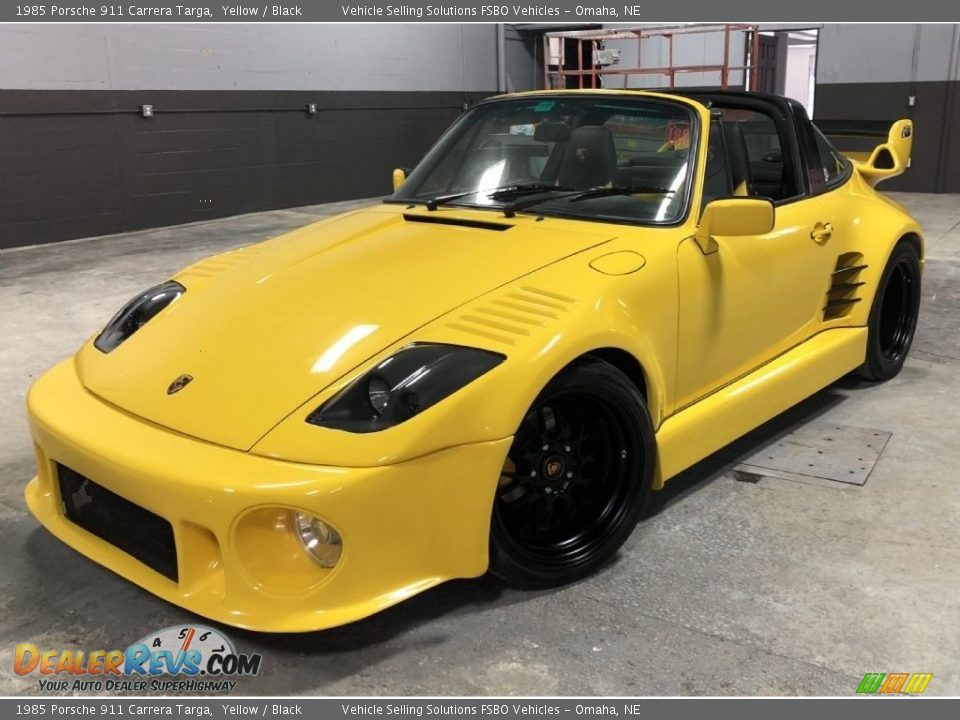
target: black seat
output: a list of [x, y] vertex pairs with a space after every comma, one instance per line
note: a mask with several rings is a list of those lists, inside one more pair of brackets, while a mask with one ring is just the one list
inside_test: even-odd
[[753, 195], [753, 182], [746, 141], [740, 123], [727, 121], [722, 124], [728, 156], [730, 161], [730, 168], [734, 193], [738, 195]]
[[603, 186], [615, 181], [617, 173], [617, 165], [616, 152], [612, 133], [608, 128], [601, 126], [583, 126], [573, 130], [564, 150], [557, 179], [558, 185], [578, 190]]
[[711, 123], [708, 139], [708, 149], [702, 197], [702, 207], [716, 199], [733, 196], [734, 186], [721, 120], [715, 117]]
[[797, 192], [792, 179], [792, 173], [786, 171], [782, 151], [781, 142], [771, 119], [739, 122], [748, 149], [753, 195], [769, 197], [776, 200], [794, 196]]

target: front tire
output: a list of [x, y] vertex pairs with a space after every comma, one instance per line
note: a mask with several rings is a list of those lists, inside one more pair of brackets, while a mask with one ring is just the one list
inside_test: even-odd
[[495, 496], [491, 527], [490, 570], [512, 584], [523, 588], [540, 588], [569, 583], [589, 575], [609, 560], [629, 536], [639, 520], [651, 491], [656, 449], [653, 427], [642, 396], [634, 385], [620, 370], [602, 361], [592, 359], [575, 362], [552, 380], [535, 400], [516, 433]]
[[920, 303], [921, 281], [919, 257], [916, 247], [911, 242], [901, 241], [893, 250], [881, 277], [868, 320], [867, 352], [865, 362], [859, 369], [859, 375], [870, 381], [886, 381], [897, 375], [902, 368], [910, 349], [915, 334]]

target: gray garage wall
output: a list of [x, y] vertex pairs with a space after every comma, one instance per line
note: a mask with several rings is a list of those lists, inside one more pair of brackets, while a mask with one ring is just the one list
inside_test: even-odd
[[916, 130], [911, 169], [900, 178], [884, 184], [883, 188], [931, 192], [960, 192], [960, 105], [957, 100], [960, 89], [960, 25], [825, 25], [820, 34], [814, 119], [873, 120], [891, 121], [903, 117], [913, 118]]
[[509, 92], [517, 92], [542, 89], [543, 81], [542, 37], [540, 33], [518, 28], [511, 25], [504, 25], [504, 47], [505, 89]]
[[[389, 192], [390, 169], [415, 164], [432, 141], [468, 104], [498, 88], [497, 29], [494, 25], [409, 25], [143, 25], [0, 25], [0, 248]], [[912, 170], [885, 188], [960, 193], [960, 33], [957, 25], [824, 25], [820, 32], [815, 119], [884, 120], [913, 117], [917, 130]], [[505, 88], [512, 90], [534, 89], [542, 83], [539, 35], [506, 27], [503, 47]], [[701, 38], [678, 50], [677, 62], [713, 61], [716, 39]], [[652, 44], [643, 59], [648, 66], [664, 62]], [[624, 65], [635, 62], [636, 44], [624, 43]], [[157, 114], [148, 120], [138, 114], [141, 104], [153, 104]], [[690, 76], [686, 83], [713, 84], [708, 76]], [[317, 115], [306, 114], [306, 103], [317, 103]]]
[[[0, 248], [204, 219], [231, 214], [387, 193], [391, 168], [415, 164], [438, 134], [470, 103], [497, 90], [497, 30], [493, 25], [237, 25], [227, 26], [149, 25], [6, 26], [0, 26]], [[142, 104], [153, 104], [156, 116], [144, 119], [139, 111]], [[307, 103], [317, 103], [317, 114], [306, 113]]]
[[203, 90], [486, 91], [496, 88], [495, 27], [491, 25], [195, 25], [0, 25], [0, 89], [142, 90]]

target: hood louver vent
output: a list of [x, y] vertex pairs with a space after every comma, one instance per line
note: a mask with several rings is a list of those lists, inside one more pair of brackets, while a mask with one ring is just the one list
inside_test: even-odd
[[192, 277], [201, 280], [209, 280], [214, 278], [254, 257], [260, 250], [255, 246], [248, 246], [225, 252], [202, 260], [186, 268], [178, 274], [178, 277]]
[[447, 327], [513, 347], [518, 338], [528, 337], [569, 311], [576, 299], [531, 287], [521, 287], [500, 294], [483, 304], [473, 307], [465, 313], [457, 316]]
[[836, 266], [831, 276], [831, 282], [824, 308], [824, 320], [831, 320], [848, 315], [854, 305], [862, 301], [860, 288], [866, 283], [860, 279], [862, 271], [868, 267], [863, 261], [863, 254], [856, 252], [842, 254], [838, 258]]

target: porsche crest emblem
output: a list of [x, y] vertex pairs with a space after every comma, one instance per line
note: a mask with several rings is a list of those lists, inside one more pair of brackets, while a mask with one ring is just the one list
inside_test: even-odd
[[176, 378], [173, 382], [171, 382], [167, 389], [167, 394], [170, 395], [177, 393], [189, 384], [194, 378], [188, 374], [182, 374]]

